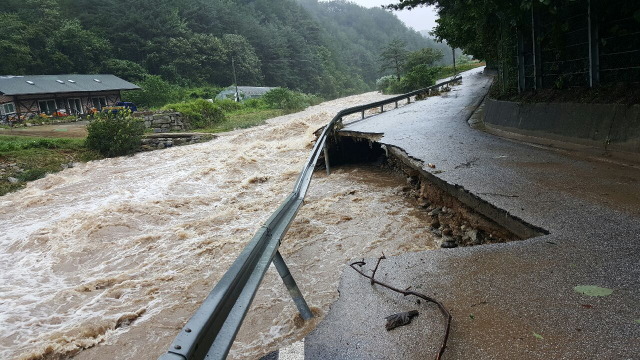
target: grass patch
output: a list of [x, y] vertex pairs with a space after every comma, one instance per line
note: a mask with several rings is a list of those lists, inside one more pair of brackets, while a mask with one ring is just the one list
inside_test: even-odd
[[[470, 70], [479, 67], [487, 65], [485, 62], [478, 62], [476, 63], [472, 63], [460, 65], [456, 66], [456, 73], [458, 74], [462, 72]], [[454, 74], [453, 66], [444, 66], [446, 67], [441, 67], [439, 71], [436, 76], [437, 79], [442, 79], [453, 76]]]
[[247, 128], [264, 124], [266, 120], [289, 113], [285, 110], [281, 109], [255, 109], [247, 108], [239, 110], [227, 112], [225, 113], [226, 119], [210, 127], [202, 129], [196, 129], [196, 131], [210, 133], [217, 133]]
[[[63, 165], [73, 162], [83, 162], [103, 158], [98, 152], [87, 149], [84, 144], [84, 139], [56, 138], [41, 138], [14, 136], [0, 136], [0, 196], [19, 189], [25, 186], [27, 182], [39, 179], [49, 173], [53, 173], [63, 170]], [[19, 180], [14, 183], [9, 182], [10, 177]]]

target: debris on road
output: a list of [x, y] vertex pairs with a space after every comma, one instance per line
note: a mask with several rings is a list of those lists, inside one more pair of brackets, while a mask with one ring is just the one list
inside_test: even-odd
[[369, 279], [370, 279], [372, 285], [377, 284], [391, 290], [399, 293], [405, 296], [412, 295], [437, 305], [444, 318], [446, 319], [446, 329], [438, 352], [435, 358], [436, 360], [440, 360], [445, 350], [451, 326], [452, 316], [442, 303], [435, 299], [414, 291], [410, 291], [411, 286], [403, 290], [394, 287], [381, 281], [375, 279], [375, 274], [378, 269], [380, 262], [386, 258], [384, 254], [378, 259], [371, 276], [368, 275], [354, 266], [358, 265], [360, 267], [366, 265], [366, 261], [357, 261], [350, 264], [350, 267], [361, 275]]
[[384, 318], [387, 320], [385, 327], [388, 332], [389, 331], [398, 327], [407, 325], [411, 323], [413, 317], [418, 316], [419, 312], [416, 310], [412, 310], [412, 311], [393, 314]]

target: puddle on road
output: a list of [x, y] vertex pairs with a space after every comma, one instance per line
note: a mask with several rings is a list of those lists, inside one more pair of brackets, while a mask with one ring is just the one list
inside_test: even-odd
[[[112, 359], [117, 358], [158, 359], [250, 238], [291, 190], [299, 172], [307, 158], [317, 128], [327, 123], [339, 109], [382, 99], [382, 95], [371, 93], [328, 102], [299, 113], [278, 118], [263, 126], [226, 134], [211, 142], [87, 163], [30, 183], [25, 189], [0, 197], [0, 359]], [[405, 179], [379, 169], [343, 167], [329, 177], [318, 171], [305, 203], [282, 246], [282, 252], [310, 305], [325, 315], [336, 296], [339, 277], [349, 259], [428, 249], [434, 246], [421, 213], [409, 206], [402, 190]], [[233, 358], [254, 358], [300, 338], [312, 330], [313, 322], [296, 328], [296, 310], [275, 270], [270, 268], [231, 352]]]

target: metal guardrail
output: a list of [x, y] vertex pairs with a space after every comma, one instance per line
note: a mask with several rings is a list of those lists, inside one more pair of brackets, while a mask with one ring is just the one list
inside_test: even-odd
[[271, 262], [273, 262], [304, 320], [312, 318], [312, 314], [278, 250], [280, 244], [302, 204], [308, 189], [312, 175], [321, 151], [325, 151], [325, 164], [329, 174], [329, 165], [326, 141], [330, 133], [344, 116], [361, 113], [363, 118], [366, 110], [379, 107], [384, 111], [384, 105], [395, 103], [398, 108], [398, 102], [405, 99], [410, 103], [412, 97], [460, 80], [461, 75], [429, 87], [380, 101], [341, 110], [324, 129], [315, 144], [309, 158], [295, 184], [293, 191], [257, 232], [199, 308], [176, 337], [167, 352], [158, 359], [163, 360], [225, 359], [227, 355], [260, 284]]

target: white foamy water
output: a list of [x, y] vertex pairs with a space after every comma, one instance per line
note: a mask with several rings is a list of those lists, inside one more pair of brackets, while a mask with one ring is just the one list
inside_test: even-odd
[[[29, 184], [26, 189], [0, 197], [0, 359], [55, 359], [73, 356], [79, 359], [157, 359], [259, 227], [288, 194], [312, 147], [313, 133], [343, 108], [381, 99], [382, 95], [370, 93], [324, 103], [301, 112], [272, 120], [266, 125], [225, 134], [210, 142], [82, 164]], [[426, 249], [432, 246], [421, 213], [412, 210], [400, 190], [404, 180], [373, 168], [343, 167], [328, 177], [322, 172], [316, 173], [305, 203], [280, 249], [308, 302], [322, 318], [337, 297], [337, 285], [344, 266], [350, 259]], [[304, 324], [296, 316], [296, 310], [274, 268], [269, 270], [230, 354], [234, 358], [256, 358], [280, 346], [300, 339], [312, 330], [317, 320]]]

